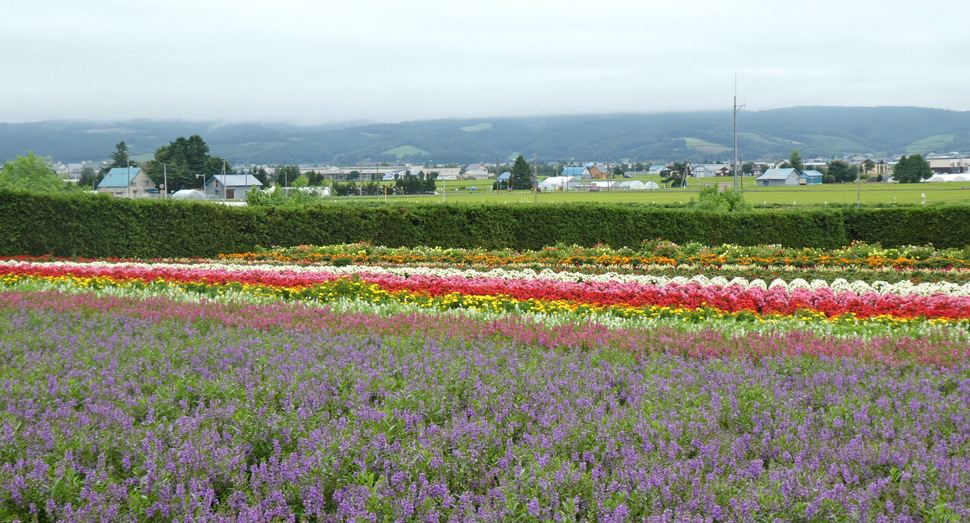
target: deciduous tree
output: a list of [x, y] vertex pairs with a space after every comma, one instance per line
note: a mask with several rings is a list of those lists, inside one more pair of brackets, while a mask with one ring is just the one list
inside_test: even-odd
[[67, 183], [60, 179], [53, 170], [49, 160], [36, 155], [32, 152], [28, 152], [25, 156], [18, 155], [15, 160], [4, 163], [0, 175], [0, 188], [28, 190], [38, 192], [57, 192], [70, 189]]

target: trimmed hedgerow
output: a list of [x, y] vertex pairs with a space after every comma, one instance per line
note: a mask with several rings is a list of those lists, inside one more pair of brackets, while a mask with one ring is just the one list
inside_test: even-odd
[[256, 207], [232, 207], [199, 202], [115, 199], [88, 195], [55, 195], [0, 191], [0, 255], [43, 255], [99, 257], [184, 257], [248, 251], [257, 246], [323, 245], [369, 241], [379, 245], [537, 249], [554, 244], [637, 246], [645, 239], [664, 239], [678, 243], [697, 242], [707, 245], [734, 244], [742, 245], [779, 244], [789, 247], [837, 248], [855, 241], [879, 242], [886, 247], [932, 243], [938, 247], [963, 247], [970, 238], [970, 207], [961, 206], [843, 209], [765, 210], [743, 213], [727, 213], [646, 206], [588, 204], [490, 205], [486, 204], [360, 205], [314, 205], [290, 208]]

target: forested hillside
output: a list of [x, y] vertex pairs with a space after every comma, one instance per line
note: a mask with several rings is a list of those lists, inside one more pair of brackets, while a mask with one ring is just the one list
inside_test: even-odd
[[[420, 121], [384, 124], [304, 127], [281, 124], [230, 124], [172, 121], [91, 122], [71, 121], [0, 125], [0, 161], [31, 150], [62, 162], [105, 159], [118, 141], [125, 140], [137, 155], [148, 154], [179, 136], [201, 134], [215, 155], [228, 157], [232, 162], [326, 164], [354, 164], [361, 157], [373, 161], [461, 163], [536, 154], [544, 161], [568, 160], [637, 159], [643, 161], [697, 160], [725, 160], [731, 157], [733, 143], [731, 110], [720, 112], [594, 115]], [[739, 149], [745, 159], [786, 157], [796, 147], [805, 158], [863, 153], [938, 153], [970, 150], [970, 112], [906, 107], [800, 107], [739, 114]]]

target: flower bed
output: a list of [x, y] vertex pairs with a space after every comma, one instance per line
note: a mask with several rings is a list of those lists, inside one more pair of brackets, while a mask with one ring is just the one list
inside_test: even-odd
[[767, 285], [764, 281], [721, 277], [667, 278], [662, 276], [606, 274], [594, 276], [566, 272], [493, 270], [486, 272], [453, 269], [354, 267], [207, 264], [35, 262], [9, 261], [0, 263], [0, 283], [11, 285], [21, 281], [42, 280], [62, 281], [74, 287], [147, 286], [193, 290], [209, 295], [231, 291], [321, 301], [348, 298], [380, 302], [411, 302], [434, 308], [462, 308], [517, 312], [569, 312], [585, 315], [608, 314], [625, 317], [691, 314], [702, 310], [718, 316], [762, 317], [799, 315], [824, 319], [878, 320], [886, 318], [907, 319], [928, 319], [965, 325], [970, 317], [970, 284], [959, 285], [945, 282], [914, 285], [907, 281], [894, 284], [816, 280], [810, 283], [797, 279], [787, 283], [779, 279]]
[[950, 521], [970, 518], [970, 327], [970, 283], [942, 276], [931, 281], [851, 279], [831, 265], [809, 280], [793, 277], [768, 280], [713, 264], [688, 276], [644, 269], [582, 271], [565, 266], [426, 266], [426, 262], [338, 264], [202, 260], [144, 261], [24, 259], [0, 262], [0, 521], [680, 521], [835, 520]]
[[[699, 520], [877, 520], [882, 517], [915, 521], [970, 517], [966, 487], [970, 385], [967, 368], [897, 367], [851, 359], [805, 358], [728, 359], [692, 358], [657, 353], [537, 351], [487, 340], [350, 336], [312, 329], [260, 331], [219, 325], [214, 310], [150, 321], [127, 314], [126, 304], [114, 313], [18, 309], [0, 316], [5, 348], [0, 401], [0, 515], [1, 519], [79, 521], [202, 520], [214, 521], [370, 521], [379, 520], [550, 521], [637, 521], [669, 514]], [[146, 308], [172, 313], [159, 303]]]
[[359, 263], [396, 265], [422, 263], [494, 266], [527, 265], [535, 264], [566, 267], [585, 266], [629, 266], [643, 268], [653, 265], [715, 267], [726, 265], [746, 265], [756, 267], [785, 266], [800, 268], [828, 267], [866, 269], [882, 268], [905, 269], [970, 269], [970, 249], [937, 249], [930, 245], [884, 249], [878, 244], [855, 243], [845, 248], [834, 250], [806, 248], [802, 249], [788, 249], [778, 245], [756, 246], [727, 245], [708, 247], [695, 243], [681, 245], [661, 240], [643, 242], [637, 250], [629, 248], [614, 249], [605, 244], [592, 247], [560, 245], [547, 247], [539, 251], [423, 248], [391, 248], [364, 243], [328, 246], [302, 246], [225, 255], [220, 258], [233, 261], [267, 261], [285, 263]]

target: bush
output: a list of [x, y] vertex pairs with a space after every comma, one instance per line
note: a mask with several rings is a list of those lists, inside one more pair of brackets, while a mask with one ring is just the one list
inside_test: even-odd
[[854, 241], [877, 242], [886, 248], [933, 243], [936, 248], [964, 247], [970, 237], [970, 207], [957, 206], [857, 209], [760, 210], [753, 212], [723, 212], [655, 207], [593, 204], [499, 205], [473, 204], [448, 205], [436, 204], [405, 206], [383, 205], [307, 205], [231, 207], [202, 202], [114, 199], [100, 196], [0, 191], [0, 255], [42, 255], [98, 257], [204, 257], [250, 251], [261, 245], [297, 246], [306, 244], [323, 245], [369, 241], [375, 245], [534, 250], [558, 243], [591, 247], [601, 243], [618, 246], [634, 246], [659, 238], [682, 245], [694, 242], [705, 245], [748, 245], [775, 244], [790, 247], [839, 248]]

